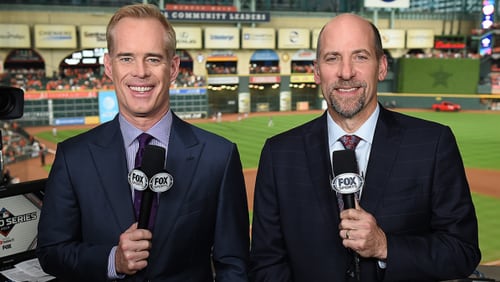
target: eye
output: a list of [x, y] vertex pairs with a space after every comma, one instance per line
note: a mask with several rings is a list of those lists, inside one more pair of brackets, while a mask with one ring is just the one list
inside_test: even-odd
[[148, 57], [146, 60], [149, 64], [153, 65], [157, 65], [161, 63], [162, 60], [160, 58], [156, 57]]
[[324, 62], [335, 62], [339, 60], [339, 56], [335, 55], [329, 55], [327, 56], [326, 56], [324, 60], [326, 61]]
[[134, 60], [133, 59], [132, 57], [125, 56], [121, 56], [123, 57], [119, 57], [119, 61], [125, 63], [130, 63]]
[[354, 57], [355, 61], [358, 61], [363, 62], [369, 60], [369, 56], [365, 55], [367, 54], [363, 54], [359, 53], [361, 54], [356, 54]]

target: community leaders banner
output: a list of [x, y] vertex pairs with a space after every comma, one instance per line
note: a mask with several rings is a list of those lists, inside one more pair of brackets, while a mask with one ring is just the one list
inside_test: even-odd
[[410, 4], [410, 0], [365, 0], [364, 5], [365, 7], [372, 8], [409, 8]]

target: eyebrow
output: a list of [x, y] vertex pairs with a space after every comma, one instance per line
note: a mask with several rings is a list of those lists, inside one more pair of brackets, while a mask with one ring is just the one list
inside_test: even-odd
[[[367, 49], [361, 48], [363, 49], [357, 49], [352, 51], [351, 54], [359, 54], [361, 53], [371, 55], [373, 54]], [[328, 51], [323, 54], [323, 56], [332, 55], [339, 55], [342, 53], [338, 51]]]
[[[165, 56], [164, 54], [158, 53], [147, 53], [146, 52], [145, 57], [157, 57], [164, 58]], [[117, 53], [116, 56], [125, 56], [134, 57], [134, 53], [128, 52], [123, 52], [121, 53]]]

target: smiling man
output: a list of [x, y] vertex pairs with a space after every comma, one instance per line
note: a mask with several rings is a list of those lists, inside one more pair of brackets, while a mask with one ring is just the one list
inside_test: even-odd
[[[375, 26], [361, 17], [351, 14], [342, 14], [329, 21], [319, 33], [314, 73], [315, 82], [320, 86], [328, 107], [322, 117], [268, 139], [263, 147], [255, 186], [250, 263], [250, 281], [286, 281], [304, 282], [315, 281], [435, 281], [466, 277], [471, 274], [480, 261], [477, 221], [461, 157], [454, 137], [449, 127], [400, 114], [383, 108], [377, 101], [377, 84], [387, 75], [387, 60], [383, 52], [380, 34]], [[333, 189], [336, 185], [335, 167], [343, 166], [352, 159], [335, 159], [336, 152], [352, 150], [353, 172], [365, 179], [352, 207], [344, 209], [343, 199]]]
[[[155, 5], [137, 4], [120, 8], [110, 20], [107, 30], [108, 52], [104, 58], [106, 75], [114, 81], [120, 112], [114, 119], [87, 132], [58, 144], [55, 160], [49, 176], [40, 222], [37, 254], [43, 269], [63, 281], [207, 281], [247, 281], [247, 270], [249, 243], [249, 222], [245, 186], [239, 154], [235, 144], [221, 137], [202, 130], [178, 118], [170, 108], [169, 97], [170, 84], [178, 75], [180, 59], [176, 54], [176, 39], [174, 29]], [[134, 202], [142, 198], [127, 181], [127, 174], [141, 170], [140, 153], [147, 143], [163, 148], [155, 151], [163, 155], [150, 158], [160, 161], [156, 169], [169, 174], [170, 190], [154, 195], [148, 228], [138, 228], [138, 220], [145, 210], [134, 207]]]

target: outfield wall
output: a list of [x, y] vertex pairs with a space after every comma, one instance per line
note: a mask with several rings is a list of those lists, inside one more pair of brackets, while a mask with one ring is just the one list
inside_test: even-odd
[[431, 109], [432, 104], [441, 102], [442, 101], [448, 101], [460, 104], [463, 110], [500, 110], [500, 95], [496, 94], [447, 94], [425, 93], [379, 93], [378, 96], [381, 103], [386, 107], [411, 108], [416, 108]]

